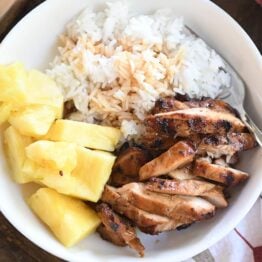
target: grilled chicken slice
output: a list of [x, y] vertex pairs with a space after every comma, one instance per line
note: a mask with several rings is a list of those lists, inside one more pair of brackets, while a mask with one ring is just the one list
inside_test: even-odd
[[135, 229], [128, 220], [116, 214], [107, 204], [103, 203], [98, 205], [96, 209], [104, 227], [101, 227], [99, 231], [102, 237], [107, 240], [117, 245], [123, 246], [126, 245], [133, 249], [142, 257], [144, 256], [144, 247], [141, 243], [136, 234]]
[[247, 173], [228, 167], [210, 163], [210, 161], [209, 161], [204, 158], [201, 158], [196, 160], [195, 165], [193, 171], [194, 176], [198, 176], [221, 183], [227, 186], [233, 186], [241, 182], [246, 180], [249, 176]]
[[111, 228], [107, 228], [104, 224], [100, 224], [98, 228], [97, 227], [97, 231], [101, 237], [101, 238], [114, 244], [118, 246], [122, 246], [123, 247], [127, 245], [125, 242], [125, 241], [120, 235], [115, 233]]
[[113, 172], [110, 177], [108, 184], [112, 186], [119, 187], [129, 183], [136, 182], [140, 181], [138, 176], [134, 177], [128, 176], [122, 173], [117, 171], [113, 171]]
[[213, 99], [207, 98], [209, 99], [197, 100], [192, 100], [184, 102], [186, 106], [187, 106], [190, 108], [206, 108], [219, 112], [223, 112], [232, 114], [236, 116], [238, 116], [238, 112], [227, 103], [221, 100], [217, 99]]
[[190, 165], [189, 165], [185, 166], [186, 167], [176, 169], [168, 173], [168, 175], [169, 177], [174, 179], [177, 180], [183, 180], [192, 179], [196, 179], [196, 178], [192, 173], [192, 166]]
[[[215, 164], [221, 166], [228, 167], [228, 163], [222, 158], [218, 158], [213, 160], [213, 164]], [[209, 163], [211, 163], [211, 160], [208, 160]]]
[[118, 171], [127, 176], [134, 177], [138, 176], [139, 170], [142, 166], [150, 160], [150, 157], [148, 152], [147, 151], [137, 147], [130, 147], [125, 150], [121, 152], [116, 161], [113, 169]]
[[147, 163], [143, 166], [141, 168], [139, 172], [139, 179], [142, 181], [147, 179], [151, 177], [158, 176], [165, 174], [175, 169], [183, 166], [193, 161], [195, 155], [195, 151], [191, 143], [186, 141], [180, 141], [173, 146], [167, 151], [156, 158]]
[[209, 99], [211, 98], [198, 100], [196, 99], [192, 99], [188, 101], [184, 101], [182, 102], [178, 100], [174, 97], [166, 97], [160, 99], [156, 101], [154, 108], [151, 110], [151, 114], [156, 114], [165, 112], [169, 112], [173, 111], [186, 109], [191, 108], [206, 108], [219, 112], [225, 112], [230, 113], [237, 116], [238, 115], [235, 109], [234, 109], [227, 103], [221, 100], [215, 99]]
[[137, 141], [142, 147], [147, 149], [152, 157], [155, 157], [167, 150], [176, 143], [176, 137], [166, 133], [161, 132], [157, 132], [157, 131], [150, 127], [146, 127], [145, 132], [143, 132]]
[[173, 135], [175, 133], [180, 136], [187, 137], [194, 133], [203, 134], [216, 134], [225, 135], [229, 132], [242, 132], [245, 130], [245, 126], [240, 119], [229, 113], [223, 112], [219, 112], [205, 108], [192, 108], [188, 109], [180, 110], [165, 113], [161, 113], [151, 116], [147, 117], [147, 125], [156, 130], [160, 130]]
[[150, 181], [145, 184], [145, 189], [149, 191], [173, 195], [199, 196], [209, 201], [210, 203], [219, 208], [225, 208], [228, 204], [224, 196], [222, 187], [213, 184], [205, 181], [194, 180], [190, 179], [178, 181], [179, 180], [172, 180], [156, 178], [152, 178]]
[[171, 218], [184, 224], [188, 224], [197, 221], [213, 216], [215, 211], [215, 207], [207, 201], [198, 197], [180, 196], [161, 194], [148, 191], [145, 189], [145, 185], [141, 183], [130, 183], [118, 189], [117, 188], [117, 192], [125, 199], [133, 205], [148, 212]]
[[222, 156], [223, 155], [229, 156], [229, 157], [233, 156], [236, 152], [248, 150], [254, 148], [257, 144], [257, 143], [254, 137], [249, 133], [230, 133], [226, 135], [228, 136], [210, 135], [204, 137], [198, 147], [198, 153], [202, 154], [206, 152], [212, 155], [217, 158]]
[[189, 224], [190, 221], [186, 220], [182, 222], [176, 221], [167, 217], [154, 214], [150, 213], [138, 208], [133, 205], [127, 200], [120, 195], [114, 187], [106, 186], [102, 196], [102, 201], [103, 201], [111, 205], [114, 210], [120, 214], [124, 215], [137, 225], [139, 229], [145, 233], [154, 235], [162, 232], [172, 230], [176, 228], [185, 224]]
[[178, 100], [174, 97], [167, 97], [163, 98], [160, 98], [160, 99], [156, 101], [155, 105], [151, 111], [151, 114], [155, 114], [160, 113], [173, 111], [185, 109], [189, 108], [191, 107], [187, 106], [185, 102], [182, 102]]
[[227, 137], [231, 144], [232, 144], [236, 147], [238, 151], [245, 151], [253, 148], [257, 146], [258, 145], [254, 136], [249, 133], [229, 133], [227, 136]]
[[226, 163], [229, 165], [234, 165], [238, 163], [240, 158], [239, 155], [239, 153], [237, 152], [232, 155], [228, 155], [226, 158]]

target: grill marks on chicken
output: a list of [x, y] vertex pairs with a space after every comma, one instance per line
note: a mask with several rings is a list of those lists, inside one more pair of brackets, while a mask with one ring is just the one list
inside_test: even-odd
[[227, 103], [221, 100], [217, 99], [204, 99], [202, 100], [194, 100], [186, 101], [185, 104], [190, 108], [207, 108], [214, 111], [228, 113], [238, 116], [238, 112]]
[[145, 164], [151, 159], [151, 157], [147, 150], [144, 150], [138, 147], [133, 146], [126, 149], [121, 152], [117, 159], [113, 168], [113, 170], [112, 174], [110, 178], [109, 184], [115, 186], [120, 186], [124, 185], [128, 183], [134, 182], [139, 180], [138, 176], [140, 168]]
[[177, 141], [175, 136], [171, 136], [170, 134], [162, 132], [148, 126], [146, 128], [146, 132], [143, 133], [139, 139], [139, 143], [145, 148], [150, 151], [152, 155], [156, 156], [162, 153], [167, 150], [172, 146], [174, 145], [176, 141]]
[[182, 102], [178, 100], [173, 97], [167, 97], [165, 98], [164, 98], [157, 100], [154, 107], [151, 111], [151, 114], [156, 114], [160, 113], [173, 111], [185, 109], [190, 108], [185, 102]]
[[148, 178], [161, 175], [166, 174], [171, 171], [187, 164], [193, 161], [195, 154], [195, 150], [193, 146], [190, 142], [184, 141], [180, 141], [173, 146], [167, 151], [151, 161], [142, 166], [139, 172], [139, 177], [141, 181], [148, 179]]
[[125, 175], [132, 177], [134, 177], [138, 175], [139, 171], [140, 168], [150, 160], [150, 157], [148, 152], [138, 147], [129, 147], [121, 154], [120, 155], [117, 159], [114, 166], [114, 170], [118, 170]]
[[102, 238], [115, 244], [120, 246], [124, 246], [128, 245], [129, 247], [133, 249], [142, 257], [144, 256], [144, 247], [141, 243], [136, 234], [135, 229], [127, 219], [118, 215], [106, 204], [103, 203], [97, 206], [97, 211], [102, 223], [99, 227], [98, 230]]
[[113, 209], [120, 214], [124, 215], [132, 221], [137, 225], [139, 229], [145, 233], [154, 235], [164, 231], [168, 231], [174, 229], [182, 224], [167, 217], [154, 214], [148, 212], [133, 205], [117, 191], [117, 189], [110, 186], [106, 186], [102, 196], [102, 201], [110, 204]]
[[201, 158], [196, 160], [195, 165], [193, 172], [195, 176], [199, 176], [210, 180], [218, 182], [227, 186], [233, 186], [248, 179], [248, 174], [244, 172], [226, 166], [222, 166], [217, 164], [213, 164], [209, 161], [203, 158]]
[[155, 104], [154, 108], [151, 110], [151, 114], [156, 114], [160, 113], [173, 111], [186, 109], [191, 108], [206, 108], [219, 112], [225, 112], [238, 116], [238, 114], [235, 109], [233, 109], [230, 105], [223, 101], [218, 99], [212, 99], [208, 98], [199, 100], [196, 99], [187, 101], [180, 101], [178, 100], [174, 97], [167, 97], [165, 98], [159, 99]]
[[210, 203], [219, 208], [223, 208], [227, 206], [227, 202], [224, 196], [222, 187], [213, 184], [205, 181], [201, 181], [192, 179], [182, 180], [170, 180], [157, 178], [153, 178], [145, 184], [145, 189], [149, 191], [167, 194], [172, 195], [198, 196], [199, 196], [209, 201]]
[[203, 199], [197, 197], [181, 196], [165, 194], [160, 194], [152, 192], [146, 190], [145, 185], [141, 183], [131, 183], [124, 186], [118, 190], [121, 196], [128, 200], [131, 204], [139, 208], [151, 213], [160, 215], [165, 216], [185, 224], [191, 223], [197, 221], [213, 216], [215, 209], [213, 205]]
[[236, 152], [248, 150], [254, 148], [257, 144], [256, 140], [255, 139], [250, 133], [230, 133], [225, 136], [213, 135], [209, 135], [203, 138], [201, 142], [198, 147], [198, 153], [206, 153], [206, 152], [211, 154], [215, 157], [220, 157], [223, 155], [229, 156], [233, 156]]
[[195, 133], [204, 134], [219, 134], [224, 135], [230, 132], [241, 132], [245, 130], [245, 126], [240, 119], [231, 114], [227, 112], [219, 112], [206, 108], [191, 108], [187, 109], [157, 114], [147, 118], [147, 124], [156, 128], [157, 129], [163, 130], [168, 133], [176, 133], [180, 136], [185, 137]]

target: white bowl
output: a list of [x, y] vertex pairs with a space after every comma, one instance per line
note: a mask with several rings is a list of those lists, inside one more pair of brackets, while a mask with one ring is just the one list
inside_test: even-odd
[[[223, 11], [211, 2], [206, 0], [154, 0], [148, 1], [134, 0], [129, 2], [131, 10], [141, 13], [148, 13], [163, 7], [173, 8], [175, 14], [184, 16], [186, 23], [214, 48], [228, 60], [244, 79], [248, 87], [246, 106], [255, 121], [262, 127], [260, 112], [262, 101], [262, 61], [258, 51], [248, 36], [234, 20]], [[222, 211], [218, 211], [216, 217], [203, 223], [198, 223], [183, 231], [165, 233], [152, 237], [141, 234], [141, 239], [146, 247], [146, 254], [143, 261], [181, 261], [193, 256], [214, 244], [231, 231], [248, 212], [258, 197], [262, 189], [262, 150], [258, 148], [243, 155], [240, 168], [250, 173], [251, 177], [246, 184], [236, 189], [230, 201], [230, 206]], [[1, 210], [8, 220], [23, 234], [37, 245], [55, 255], [69, 261], [134, 261], [139, 260], [129, 248], [120, 248], [102, 240], [95, 233], [73, 248], [68, 249], [64, 248], [32, 213], [24, 200], [32, 191], [32, 186], [19, 186], [12, 182], [9, 176], [9, 172], [1, 148], [0, 169], [0, 206]], [[0, 63], [7, 63], [20, 60], [30, 67], [42, 69], [46, 68], [56, 52], [56, 43], [58, 35], [63, 31], [66, 23], [87, 5], [99, 8], [106, 1], [102, 0], [48, 0], [24, 18], [9, 34], [2, 43], [0, 50]]]

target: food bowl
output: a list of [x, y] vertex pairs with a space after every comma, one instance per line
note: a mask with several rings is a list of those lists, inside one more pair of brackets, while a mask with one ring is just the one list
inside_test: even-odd
[[[260, 54], [248, 36], [234, 20], [218, 7], [208, 0], [158, 0], [144, 1], [134, 0], [129, 2], [131, 11], [138, 13], [150, 13], [159, 8], [172, 8], [175, 14], [185, 18], [185, 23], [191, 28], [212, 47], [218, 51], [240, 74], [247, 85], [247, 91], [246, 108], [258, 125], [262, 128], [262, 120], [259, 113], [262, 101], [262, 91], [261, 87], [262, 77], [262, 62]], [[219, 210], [214, 218], [194, 225], [185, 230], [165, 233], [152, 237], [141, 233], [138, 234], [147, 249], [143, 261], [181, 261], [193, 256], [211, 246], [221, 239], [233, 229], [248, 212], [258, 197], [262, 189], [262, 148], [257, 148], [242, 155], [241, 162], [238, 167], [251, 175], [249, 180], [243, 186], [234, 188], [228, 209], [221, 211]], [[34, 243], [48, 252], [69, 261], [134, 261], [138, 259], [129, 248], [120, 248], [102, 240], [97, 234], [93, 234], [72, 248], [68, 249], [61, 245], [31, 211], [27, 205], [25, 200], [36, 188], [32, 185], [19, 186], [10, 179], [8, 167], [1, 146], [0, 169], [0, 209], [7, 219], [23, 234]], [[78, 14], [84, 7], [89, 6], [99, 9], [106, 2], [102, 0], [78, 0], [72, 1], [66, 0], [47, 0], [24, 18], [9, 34], [4, 40], [0, 48], [0, 63], [8, 63], [19, 60], [26, 64], [26, 66], [44, 70], [55, 55], [56, 51], [58, 36], [64, 31], [66, 23], [74, 16]]]

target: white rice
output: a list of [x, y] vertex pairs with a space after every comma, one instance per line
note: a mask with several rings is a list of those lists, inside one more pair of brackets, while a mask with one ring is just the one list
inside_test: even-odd
[[59, 55], [55, 58], [47, 72], [63, 90], [65, 101], [73, 100], [78, 112], [72, 114], [71, 119], [121, 127], [125, 138], [139, 135], [142, 122], [146, 114], [154, 105], [155, 101], [161, 97], [173, 95], [177, 93], [186, 94], [193, 98], [208, 97], [215, 98], [223, 89], [228, 87], [230, 83], [230, 75], [224, 71], [225, 65], [220, 56], [206, 45], [204, 41], [191, 34], [183, 24], [183, 19], [172, 16], [172, 11], [160, 10], [151, 15], [145, 15], [129, 16], [128, 7], [124, 2], [116, 2], [107, 4], [103, 11], [97, 12], [90, 9], [85, 10], [68, 24], [66, 32], [61, 38], [61, 45], [59, 49]]

